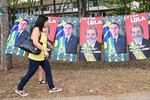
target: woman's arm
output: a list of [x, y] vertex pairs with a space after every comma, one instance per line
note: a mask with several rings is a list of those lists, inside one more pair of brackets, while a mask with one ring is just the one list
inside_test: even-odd
[[48, 47], [52, 49], [53, 49], [53, 45], [49, 42], [47, 42]]
[[46, 50], [46, 48], [45, 48], [41, 45], [39, 41], [41, 33], [40, 32], [38, 27], [35, 27], [32, 32], [31, 36], [33, 43], [35, 46], [36, 47], [42, 51]]

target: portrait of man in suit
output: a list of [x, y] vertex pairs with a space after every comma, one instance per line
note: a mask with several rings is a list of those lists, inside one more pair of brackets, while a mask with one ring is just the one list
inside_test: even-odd
[[27, 28], [29, 24], [28, 20], [24, 19], [19, 23], [18, 28], [18, 32], [17, 32], [14, 46], [17, 47], [25, 40], [30, 36], [30, 33], [25, 29]]
[[[143, 58], [145, 58], [149, 57], [149, 40], [144, 38], [143, 37], [144, 32], [142, 26], [139, 24], [132, 24], [130, 31], [132, 36], [133, 42], [134, 42], [136, 47], [139, 51], [138, 50], [139, 53], [137, 54], [143, 56]], [[129, 54], [131, 59], [139, 59], [135, 57], [137, 56], [133, 53], [136, 51], [130, 49], [132, 49], [130, 46], [129, 50]]]
[[97, 41], [98, 33], [98, 29], [97, 31], [96, 27], [92, 26], [88, 26], [85, 33], [86, 39], [86, 43], [85, 43], [80, 46], [79, 53], [79, 60], [82, 61], [100, 61], [101, 57], [101, 44]]
[[68, 23], [65, 24], [63, 29], [64, 33], [65, 41], [65, 47], [66, 53], [72, 54], [76, 54], [77, 52], [78, 38], [77, 37], [73, 35], [74, 29], [74, 25], [73, 24], [68, 22]]
[[110, 28], [110, 32], [112, 35], [114, 47], [116, 51], [117, 54], [126, 53], [126, 37], [120, 34], [121, 32], [121, 30], [119, 24], [115, 22], [112, 22], [110, 25], [109, 30]]

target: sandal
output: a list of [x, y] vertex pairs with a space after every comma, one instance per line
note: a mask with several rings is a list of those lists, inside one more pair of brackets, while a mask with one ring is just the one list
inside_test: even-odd
[[40, 84], [46, 84], [46, 81], [42, 80], [37, 82]]

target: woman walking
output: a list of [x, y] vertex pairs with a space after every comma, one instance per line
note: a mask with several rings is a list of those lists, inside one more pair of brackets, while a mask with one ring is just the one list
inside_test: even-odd
[[42, 30], [43, 28], [48, 27], [48, 17], [42, 16], [44, 15], [39, 15], [39, 16], [35, 24], [35, 25], [31, 31], [32, 32], [31, 37], [32, 41], [33, 39], [33, 44], [39, 49], [41, 50], [41, 53], [37, 55], [38, 54], [35, 54], [29, 53], [29, 57], [28, 55], [29, 61], [29, 65], [28, 70], [24, 77], [23, 77], [18, 85], [17, 89], [15, 91], [18, 95], [23, 96], [27, 96], [28, 94], [29, 93], [25, 93], [23, 90], [24, 87], [29, 80], [34, 74], [37, 70], [40, 64], [41, 67], [42, 65], [42, 67], [45, 72], [46, 79], [48, 83], [49, 91], [50, 93], [54, 92], [58, 92], [62, 90], [61, 88], [57, 88], [54, 86], [51, 72], [50, 64], [48, 59], [49, 55], [48, 51], [47, 50], [47, 39], [46, 35]]

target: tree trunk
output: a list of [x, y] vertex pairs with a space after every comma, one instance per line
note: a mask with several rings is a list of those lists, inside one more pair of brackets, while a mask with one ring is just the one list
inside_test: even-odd
[[8, 35], [9, 35], [9, 26], [8, 22], [9, 24], [8, 19], [8, 15], [7, 11], [8, 13], [7, 6], [7, 0], [0, 0], [0, 8], [2, 8], [2, 9], [5, 13], [5, 15], [4, 16], [0, 16], [0, 20], [1, 30], [1, 35], [0, 33], [1, 37], [1, 58], [0, 62], [2, 63], [0, 63], [5, 70], [8, 70], [13, 68], [12, 63], [12, 55], [6, 54], [4, 54], [4, 49]]
[[64, 16], [65, 5], [66, 6], [68, 2], [68, 0], [65, 0], [62, 11], [63, 14], [62, 15]]
[[128, 14], [127, 3], [129, 2], [127, 0], [123, 0], [124, 6], [124, 14]]
[[56, 0], [53, 0], [54, 10], [54, 17], [56, 14]]
[[64, 0], [62, 0], [59, 6], [59, 13], [61, 13], [62, 8], [61, 10], [62, 4], [64, 5], [64, 2], [63, 4]]
[[87, 0], [77, 0], [79, 5], [78, 6], [78, 12], [80, 17], [85, 17], [86, 15], [86, 4]]
[[44, 14], [43, 9], [43, 0], [40, 0], [41, 12], [42, 16]]

